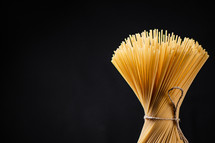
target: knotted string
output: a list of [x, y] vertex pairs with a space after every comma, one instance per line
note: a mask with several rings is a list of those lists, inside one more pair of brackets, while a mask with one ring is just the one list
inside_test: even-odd
[[[185, 136], [184, 135], [179, 125], [179, 123], [180, 119], [176, 117], [178, 105], [180, 101], [183, 96], [183, 89], [179, 87], [174, 87], [168, 90], [168, 95], [173, 107], [173, 112], [174, 114], [173, 118], [167, 118], [153, 117], [145, 115], [144, 118], [144, 119], [157, 120], [170, 120], [174, 121], [177, 127], [178, 132], [181, 140], [183, 140], [184, 143], [189, 143]], [[181, 95], [176, 105], [175, 104], [174, 102], [170, 96], [169, 92], [173, 90], [174, 89], [180, 89], [181, 93]]]

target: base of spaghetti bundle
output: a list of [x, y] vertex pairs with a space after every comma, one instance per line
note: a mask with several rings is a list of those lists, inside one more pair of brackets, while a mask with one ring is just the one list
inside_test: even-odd
[[[172, 88], [168, 90], [168, 96], [172, 104], [174, 116], [174, 118], [166, 118], [154, 117], [145, 115], [144, 118], [144, 119], [157, 120], [170, 120], [175, 122], [177, 127], [178, 133], [180, 137], [180, 139], [184, 141], [184, 143], [189, 143], [185, 136], [184, 135], [179, 125], [179, 123], [180, 119], [178, 118], [176, 118], [176, 112], [178, 108], [179, 103], [183, 96], [184, 91], [183, 90], [182, 88], [178, 87], [172, 87]], [[177, 103], [175, 104], [171, 97], [169, 92], [175, 89], [179, 89], [181, 91], [181, 95]]]

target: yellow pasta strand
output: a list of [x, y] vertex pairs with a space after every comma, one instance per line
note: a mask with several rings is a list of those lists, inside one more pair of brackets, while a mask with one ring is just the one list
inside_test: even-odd
[[[144, 111], [147, 116], [164, 118], [173, 118], [173, 113], [170, 99], [167, 94], [168, 90], [174, 87], [178, 87], [182, 88], [185, 94], [199, 71], [210, 55], [196, 42], [192, 39], [186, 38], [183, 40], [178, 36], [172, 33], [168, 35], [167, 31], [163, 32], [163, 30], [159, 31], [156, 28], [155, 30], [145, 31], [140, 34], [131, 35], [120, 44], [119, 48], [114, 53], [111, 61], [132, 89], [139, 100], [144, 109]], [[139, 138], [138, 143], [168, 143], [166, 142], [175, 143], [180, 143], [184, 142], [180, 139], [176, 125], [172, 120], [146, 120]], [[180, 95], [180, 90], [171, 90], [171, 99], [176, 103], [179, 99]], [[184, 95], [179, 103], [179, 108], [184, 100]], [[176, 113], [179, 118], [179, 110]]]

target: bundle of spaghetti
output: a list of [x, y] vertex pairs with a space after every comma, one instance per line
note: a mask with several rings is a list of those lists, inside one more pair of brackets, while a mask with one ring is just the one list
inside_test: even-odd
[[[169, 34], [167, 31], [163, 32], [163, 30], [159, 31], [156, 28], [155, 30], [145, 31], [140, 34], [131, 35], [120, 44], [119, 48], [114, 53], [111, 61], [132, 89], [139, 100], [144, 110], [145, 115], [148, 117], [156, 117], [166, 119], [173, 119], [174, 115], [170, 99], [168, 96], [168, 90], [174, 87], [179, 87], [183, 90], [183, 94], [185, 95], [188, 89], [199, 71], [208, 58], [209, 56], [199, 43], [192, 39], [186, 38], [183, 40], [178, 36], [173, 33]], [[171, 120], [155, 120], [146, 119], [141, 133], [139, 138], [138, 143], [176, 143], [184, 142], [180, 137], [176, 124]], [[173, 102], [177, 103], [181, 95], [181, 91], [176, 89], [170, 91], [170, 95]], [[183, 96], [178, 105], [178, 109], [183, 102], [184, 96]], [[176, 111], [176, 118], [179, 119], [179, 109]]]

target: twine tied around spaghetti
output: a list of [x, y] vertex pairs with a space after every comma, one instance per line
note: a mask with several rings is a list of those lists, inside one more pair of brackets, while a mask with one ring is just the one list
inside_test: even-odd
[[[144, 119], [155, 120], [170, 120], [174, 121], [177, 127], [178, 132], [181, 140], [183, 140], [184, 143], [189, 143], [185, 136], [184, 135], [179, 125], [179, 123], [180, 119], [178, 118], [177, 118], [176, 114], [178, 106], [178, 105], [180, 101], [183, 96], [183, 89], [179, 87], [172, 87], [172, 88], [168, 90], [168, 96], [172, 104], [173, 108], [174, 117], [172, 118], [167, 118], [153, 117], [145, 115], [144, 118]], [[179, 89], [181, 91], [181, 95], [177, 103], [176, 105], [170, 96], [169, 92], [173, 90], [174, 89]]]

